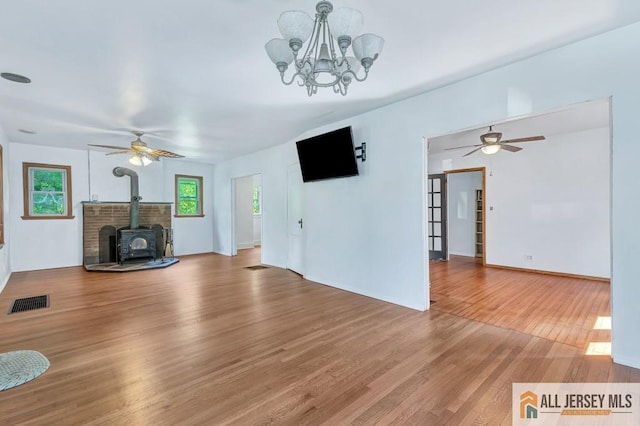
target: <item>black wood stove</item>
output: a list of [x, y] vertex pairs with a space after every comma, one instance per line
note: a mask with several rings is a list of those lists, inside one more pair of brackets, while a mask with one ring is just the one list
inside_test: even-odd
[[143, 228], [132, 229], [122, 228], [117, 230], [118, 252], [118, 259], [120, 263], [130, 259], [141, 258], [151, 258], [156, 259], [156, 241], [155, 230]]
[[122, 167], [117, 167], [113, 169], [113, 174], [118, 177], [129, 175], [131, 182], [130, 226], [117, 229], [117, 245], [118, 261], [121, 265], [126, 260], [141, 258], [151, 258], [156, 259], [156, 236], [154, 230], [139, 225], [139, 202], [143, 198], [139, 196], [138, 181], [138, 176], [136, 172], [130, 169]]

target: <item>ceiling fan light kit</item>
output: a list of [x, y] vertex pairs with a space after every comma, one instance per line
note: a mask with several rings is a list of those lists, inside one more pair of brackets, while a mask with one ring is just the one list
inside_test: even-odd
[[135, 166], [146, 166], [150, 164], [151, 164], [152, 160], [147, 157], [146, 155], [138, 153], [133, 156], [129, 159], [129, 163]]
[[[358, 35], [363, 23], [363, 17], [360, 11], [349, 8], [339, 8], [334, 10], [333, 5], [328, 1], [320, 1], [316, 6], [315, 20], [303, 11], [284, 11], [276, 22], [283, 38], [275, 38], [266, 43], [265, 50], [280, 73], [282, 83], [289, 86], [296, 80], [301, 87], [306, 87], [308, 96], [315, 94], [320, 87], [333, 88], [334, 92], [346, 95], [349, 86], [353, 80], [365, 81], [371, 67], [382, 51], [384, 38], [370, 33]], [[289, 79], [285, 78], [285, 73], [292, 62], [296, 70]], [[354, 56], [347, 55], [350, 46]], [[361, 67], [364, 71], [362, 76], [358, 75]]]
[[489, 155], [496, 154], [499, 150], [500, 152], [501, 146], [498, 144], [493, 144], [491, 145], [483, 146], [481, 149], [482, 152]]

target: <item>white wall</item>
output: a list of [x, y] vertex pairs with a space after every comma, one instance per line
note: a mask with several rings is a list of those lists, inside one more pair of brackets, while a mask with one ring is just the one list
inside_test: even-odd
[[[129, 155], [116, 155], [108, 156], [102, 151], [82, 151], [89, 158], [85, 162], [85, 167], [89, 168], [90, 181], [82, 181], [78, 183], [87, 189], [89, 196], [81, 200], [86, 201], [91, 200], [93, 196], [97, 196], [99, 202], [128, 202], [131, 198], [129, 177], [118, 177], [112, 174], [115, 167], [125, 167], [133, 170], [139, 175], [139, 193], [142, 198], [142, 202], [154, 202], [173, 201], [172, 194], [169, 199], [164, 198], [163, 178], [165, 164], [171, 161], [155, 162], [145, 167], [132, 166], [128, 161]], [[171, 189], [174, 183], [171, 182]]]
[[[630, 26], [548, 52], [362, 115], [308, 132], [300, 138], [349, 125], [353, 125], [357, 143], [366, 140], [369, 152], [360, 177], [304, 185], [307, 192], [307, 257], [305, 262], [309, 278], [418, 309], [428, 307], [426, 280], [428, 275], [424, 237], [424, 205], [425, 155], [422, 137], [437, 136], [502, 120], [508, 117], [508, 92], [515, 90], [530, 96], [533, 112], [542, 112], [579, 102], [613, 96], [612, 149], [612, 267], [613, 355], [617, 362], [640, 367], [640, 287], [636, 284], [640, 271], [640, 228], [637, 223], [640, 202], [636, 182], [640, 181], [640, 145], [637, 128], [640, 91], [640, 23]], [[270, 167], [264, 174], [265, 208], [265, 246], [268, 237], [273, 239], [269, 259], [282, 265], [286, 256], [286, 165], [293, 163], [293, 143], [221, 164], [215, 167], [216, 203], [216, 249], [222, 252], [228, 249], [230, 240], [224, 230], [228, 225], [230, 212], [229, 177], [259, 172], [261, 168]], [[501, 203], [494, 218], [508, 212]], [[266, 219], [267, 206], [276, 217]], [[588, 156], [590, 151], [582, 151], [580, 156]]]
[[[366, 163], [360, 163], [360, 176], [304, 184], [305, 197], [306, 263], [305, 278], [418, 309], [425, 309], [427, 299], [425, 284], [426, 259], [422, 247], [422, 172], [423, 168], [420, 129], [417, 129], [416, 140], [408, 139], [402, 126], [395, 128], [387, 126], [387, 114], [381, 110], [303, 134], [299, 139], [352, 124], [356, 146], [365, 140], [369, 151]], [[216, 250], [227, 254], [230, 237], [225, 231], [230, 218], [229, 190], [230, 178], [260, 172], [263, 176], [263, 262], [285, 267], [287, 258], [286, 167], [298, 162], [294, 140], [284, 145], [216, 165], [214, 181], [216, 185], [216, 215], [221, 221], [216, 224], [220, 237]], [[420, 155], [411, 154], [411, 147], [417, 140]], [[419, 226], [417, 233], [415, 226], [417, 218]], [[421, 297], [415, 298], [416, 293], [422, 293]], [[408, 249], [417, 246], [418, 250]]]
[[[443, 171], [443, 162], [451, 162], [453, 169], [487, 166], [486, 189], [486, 262], [490, 264], [606, 278], [610, 278], [610, 135], [608, 127], [560, 135], [547, 135], [547, 140], [520, 145], [525, 149], [517, 153], [502, 151], [490, 156], [479, 153], [463, 158], [464, 151], [449, 151], [429, 157], [429, 174]], [[526, 260], [525, 255], [532, 256], [532, 261]], [[450, 174], [449, 179], [456, 175]]]
[[[12, 230], [10, 239], [11, 253], [11, 267], [13, 271], [20, 271], [74, 266], [82, 264], [82, 202], [89, 199], [88, 176], [88, 156], [86, 151], [11, 143], [10, 148], [11, 162], [9, 170], [10, 200], [11, 207], [9, 224]], [[22, 162], [29, 162], [71, 166], [72, 188], [72, 214], [75, 219], [35, 220], [23, 220], [23, 185]]]
[[482, 189], [482, 172], [466, 172], [464, 173], [453, 173], [447, 175], [448, 252], [450, 255], [471, 256], [475, 256], [476, 230], [476, 190]]
[[250, 248], [254, 247], [254, 230], [253, 228], [254, 222], [252, 201], [253, 189], [253, 175], [234, 179], [235, 185], [235, 226], [236, 248], [241, 249]]
[[261, 215], [259, 214], [254, 214], [253, 221], [253, 246], [260, 246], [261, 244]]
[[0, 208], [3, 208], [4, 230], [4, 246], [0, 250], [0, 293], [3, 289], [10, 278], [11, 273], [9, 249], [10, 245], [10, 233], [11, 229], [10, 222], [10, 212], [9, 167], [10, 155], [9, 144], [4, 130], [0, 124], [0, 144], [2, 147], [2, 162], [3, 204]]

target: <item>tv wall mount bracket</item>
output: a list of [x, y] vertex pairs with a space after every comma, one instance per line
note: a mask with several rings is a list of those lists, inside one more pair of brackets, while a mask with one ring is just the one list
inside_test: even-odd
[[[361, 159], [362, 163], [366, 161], [366, 142], [364, 142], [359, 146], [354, 148], [356, 152], [356, 159]], [[360, 153], [357, 152], [360, 151]]]

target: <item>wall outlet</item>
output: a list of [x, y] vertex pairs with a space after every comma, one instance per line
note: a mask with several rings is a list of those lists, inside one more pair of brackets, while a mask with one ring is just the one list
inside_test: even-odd
[[524, 260], [528, 262], [532, 262], [533, 260], [533, 255], [525, 254], [524, 256]]

